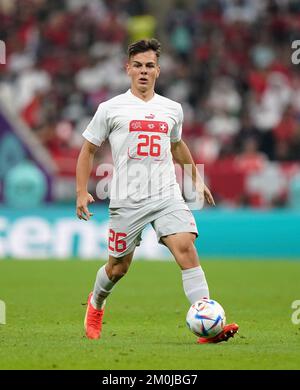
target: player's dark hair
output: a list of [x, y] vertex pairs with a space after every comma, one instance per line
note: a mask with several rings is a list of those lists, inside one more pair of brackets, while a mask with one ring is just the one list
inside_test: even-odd
[[134, 55], [139, 53], [143, 53], [149, 50], [153, 50], [158, 58], [160, 57], [161, 49], [161, 44], [157, 39], [153, 38], [151, 39], [146, 39], [138, 41], [133, 43], [128, 46], [128, 56], [129, 58]]

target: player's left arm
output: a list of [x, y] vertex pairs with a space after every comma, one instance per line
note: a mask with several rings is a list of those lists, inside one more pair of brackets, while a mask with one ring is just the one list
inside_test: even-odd
[[[201, 195], [203, 194], [208, 204], [215, 207], [215, 202], [213, 197], [209, 189], [205, 184], [198, 171], [195, 164], [189, 149], [185, 142], [181, 140], [177, 142], [171, 142], [171, 151], [174, 161], [178, 163], [184, 170], [184, 165], [189, 165], [191, 168], [191, 172], [192, 180], [197, 190]], [[187, 171], [190, 172], [190, 170]]]

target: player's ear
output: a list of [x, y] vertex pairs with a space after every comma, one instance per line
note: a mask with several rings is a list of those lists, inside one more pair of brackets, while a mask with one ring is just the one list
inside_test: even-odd
[[160, 74], [160, 67], [158, 64], [157, 69], [157, 73], [156, 78], [158, 78]]
[[125, 66], [126, 70], [128, 76], [130, 76], [130, 65], [128, 61]]

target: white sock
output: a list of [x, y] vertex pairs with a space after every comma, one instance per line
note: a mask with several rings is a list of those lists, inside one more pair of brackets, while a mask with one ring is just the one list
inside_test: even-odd
[[206, 280], [205, 275], [200, 265], [199, 267], [189, 268], [191, 269], [182, 270], [183, 287], [186, 295], [191, 304], [195, 303], [198, 300], [204, 298], [209, 298], [209, 292], [208, 285]]
[[91, 303], [93, 307], [99, 310], [103, 308], [107, 297], [110, 293], [113, 288], [114, 284], [108, 277], [105, 269], [105, 265], [99, 269], [97, 275], [94, 287], [93, 294], [91, 299]]

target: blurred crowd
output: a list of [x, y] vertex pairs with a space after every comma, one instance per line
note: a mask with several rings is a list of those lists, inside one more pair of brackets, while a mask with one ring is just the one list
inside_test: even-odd
[[[127, 44], [139, 38], [155, 36], [163, 41], [163, 54], [160, 61], [162, 73], [157, 86], [157, 92], [182, 103], [185, 115], [184, 136], [197, 163], [204, 163], [207, 179], [219, 202], [232, 205], [270, 206], [287, 204], [294, 181], [299, 184], [300, 150], [300, 66], [292, 63], [292, 42], [300, 38], [300, 1], [289, 0], [196, 0], [189, 7], [185, 1], [175, 1], [162, 20], [149, 9], [149, 2], [136, 0], [0, 0], [0, 37], [7, 45], [7, 65], [0, 67], [0, 89], [2, 93], [49, 151], [58, 165], [61, 176], [74, 176], [76, 160], [82, 141], [81, 134], [100, 103], [126, 90], [130, 85], [124, 70]], [[106, 162], [111, 161], [109, 149], [106, 145], [98, 159]]]

